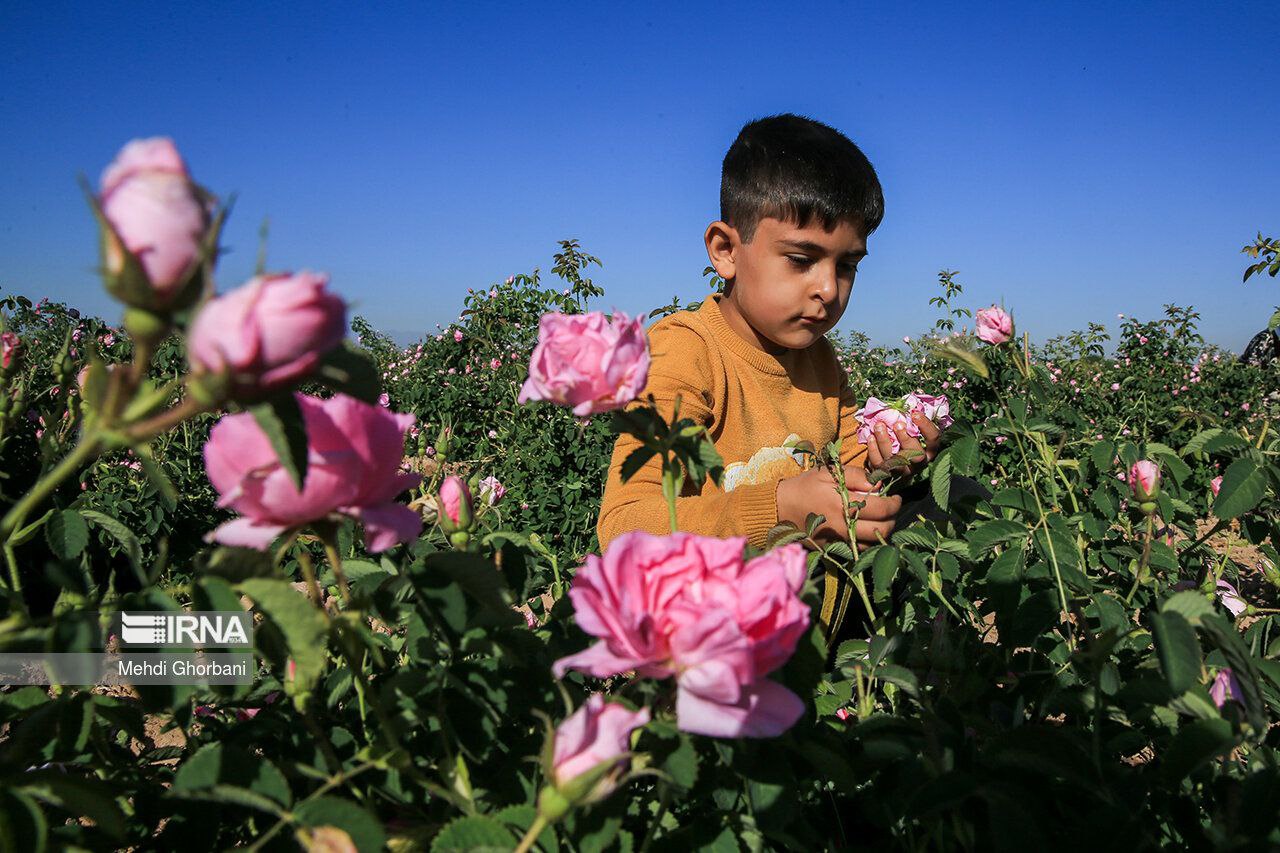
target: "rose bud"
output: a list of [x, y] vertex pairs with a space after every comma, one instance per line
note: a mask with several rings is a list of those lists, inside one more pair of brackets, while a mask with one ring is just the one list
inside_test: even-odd
[[629, 319], [621, 312], [616, 312], [611, 322], [600, 311], [581, 315], [545, 313], [540, 320], [538, 342], [531, 356], [528, 377], [519, 394], [518, 401], [543, 400], [572, 407], [574, 414], [580, 417], [624, 407], [642, 391], [646, 383], [650, 359], [642, 318]]
[[1219, 494], [1223, 478], [1222, 476], [1216, 476], [1210, 481], [1210, 485], [1212, 492], [1215, 497]]
[[346, 332], [346, 307], [341, 299], [325, 290], [327, 275], [304, 271], [294, 274], [281, 274], [253, 278], [243, 286], [204, 305], [193, 322], [187, 340], [188, 356], [195, 372], [208, 375], [216, 388], [213, 397], [221, 390], [238, 400], [252, 400], [298, 383], [317, 368], [325, 354], [340, 344]]
[[592, 694], [581, 707], [559, 725], [554, 733], [548, 777], [552, 784], [539, 796], [539, 812], [549, 821], [556, 821], [573, 805], [584, 805], [600, 801], [615, 791], [628, 758], [632, 732], [648, 723], [651, 715], [646, 707], [632, 713], [621, 704], [607, 702], [602, 694]]
[[1009, 340], [1013, 335], [1013, 321], [1011, 315], [1002, 308], [993, 305], [988, 308], [978, 310], [975, 315], [976, 327], [976, 333], [979, 339], [991, 345], [1001, 344]]
[[1218, 672], [1209, 690], [1210, 697], [1218, 708], [1223, 708], [1228, 701], [1235, 701], [1243, 705], [1243, 691], [1239, 682], [1231, 668], [1222, 668]]
[[468, 531], [472, 523], [474, 504], [471, 492], [466, 482], [457, 476], [449, 476], [441, 484], [438, 501], [438, 521], [443, 531], [448, 534]]
[[1158, 497], [1161, 477], [1159, 467], [1156, 463], [1148, 460], [1139, 460], [1130, 467], [1128, 474], [1128, 481], [1135, 500], [1139, 502], [1144, 512], [1151, 512], [1145, 505], [1154, 501]]
[[[110, 226], [103, 234], [104, 259], [110, 293], [132, 306], [153, 311], [182, 307], [199, 295], [199, 286], [190, 286], [204, 257], [206, 241], [211, 222], [211, 198], [191, 180], [185, 164], [170, 138], [136, 139], [125, 145], [101, 177], [99, 203], [102, 214]], [[147, 281], [126, 281], [129, 275], [121, 245], [136, 258]]]

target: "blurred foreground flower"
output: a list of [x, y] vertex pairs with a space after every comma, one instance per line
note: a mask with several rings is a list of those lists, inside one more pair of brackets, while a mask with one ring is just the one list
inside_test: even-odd
[[1218, 672], [1209, 690], [1210, 696], [1218, 708], [1223, 708], [1227, 701], [1232, 700], [1242, 704], [1243, 691], [1238, 680], [1230, 668], [1222, 668]]
[[616, 312], [611, 322], [600, 311], [581, 315], [545, 313], [540, 320], [538, 342], [531, 356], [528, 377], [519, 394], [518, 401], [542, 400], [572, 407], [574, 414], [580, 417], [624, 407], [638, 396], [646, 384], [649, 365], [648, 343], [641, 316], [630, 320], [621, 312]]
[[265, 549], [280, 533], [337, 515], [350, 516], [364, 523], [366, 547], [375, 553], [418, 536], [422, 526], [421, 516], [393, 499], [420, 481], [419, 475], [400, 472], [405, 430], [414, 422], [414, 415], [394, 413], [340, 393], [327, 400], [296, 394], [308, 436], [308, 467], [303, 489], [299, 493], [267, 437], [250, 412], [225, 416], [214, 426], [203, 451], [207, 473], [219, 495], [218, 506], [233, 509], [243, 517], [222, 524], [205, 538], [225, 544]]
[[[99, 201], [101, 212], [112, 228], [104, 230], [104, 258], [109, 288], [116, 297], [133, 306], [150, 310], [177, 307], [199, 295], [188, 287], [204, 255], [207, 234], [211, 224], [211, 200], [191, 179], [183, 160], [170, 138], [135, 139], [125, 145], [101, 176]], [[123, 249], [135, 256], [148, 279], [147, 283], [122, 281], [128, 272]]]
[[187, 340], [188, 357], [197, 373], [209, 375], [235, 399], [252, 400], [295, 383], [315, 370], [325, 354], [340, 344], [346, 332], [346, 307], [342, 299], [324, 290], [328, 280], [325, 274], [306, 272], [253, 278], [243, 286], [206, 304], [195, 318]]
[[555, 732], [551, 771], [549, 775], [557, 789], [572, 803], [591, 803], [603, 799], [615, 790], [621, 770], [629, 753], [632, 731], [650, 722], [650, 711], [646, 708], [633, 712], [619, 703], [607, 702], [602, 694], [592, 694], [581, 707], [559, 725]]
[[681, 730], [719, 737], [773, 737], [789, 729], [803, 713], [804, 704], [793, 692], [765, 677], [788, 660], [809, 624], [810, 610], [797, 596], [806, 576], [805, 550], [793, 543], [744, 562], [745, 537], [719, 539], [684, 533], [659, 536], [637, 531], [617, 537], [602, 558], [592, 554], [575, 576], [570, 593], [579, 626], [600, 640], [586, 651], [557, 660], [552, 671], [558, 678], [571, 668], [601, 678], [634, 669], [642, 677], [677, 679], [676, 721]]

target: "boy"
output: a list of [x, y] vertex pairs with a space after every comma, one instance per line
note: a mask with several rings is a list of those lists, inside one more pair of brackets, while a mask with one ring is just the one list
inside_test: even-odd
[[[882, 220], [883, 198], [878, 178], [864, 154], [841, 133], [816, 121], [786, 113], [746, 124], [723, 160], [720, 220], [710, 224], [703, 237], [712, 266], [726, 283], [723, 295], [714, 293], [696, 312], [676, 312], [649, 328], [651, 363], [644, 399], [652, 392], [663, 415], [670, 417], [675, 396], [681, 396], [681, 415], [705, 424], [726, 465], [720, 488], [708, 480], [700, 491], [687, 484], [675, 503], [679, 530], [720, 537], [745, 535], [753, 546], [763, 546], [767, 532], [781, 520], [803, 527], [810, 511], [827, 518], [817, 535], [827, 540], [846, 539], [865, 549], [891, 533], [903, 499], [878, 495], [865, 470], [891, 457], [892, 438], [879, 425], [875, 443], [865, 446], [857, 443], [854, 413], [861, 405], [825, 336], [845, 312], [859, 261], [867, 255], [866, 240]], [[670, 528], [656, 457], [623, 484], [619, 470], [637, 442], [623, 434], [615, 444], [597, 528], [602, 550], [619, 534], [634, 529], [666, 534]], [[806, 456], [791, 450], [802, 439], [819, 449], [842, 437], [841, 461], [852, 499], [867, 501], [852, 532], [846, 530], [835, 480], [823, 467], [804, 469]], [[849, 585], [842, 574], [827, 572], [820, 621], [830, 637], [838, 627], [849, 599]], [[923, 454], [909, 469], [894, 472], [908, 477], [921, 470], [940, 448], [939, 430], [923, 415], [915, 415], [924, 443], [897, 427], [900, 445]]]

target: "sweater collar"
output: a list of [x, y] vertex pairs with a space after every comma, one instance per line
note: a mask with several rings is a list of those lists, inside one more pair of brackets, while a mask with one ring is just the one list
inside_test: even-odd
[[721, 311], [719, 303], [724, 295], [720, 293], [713, 293], [702, 304], [699, 311], [718, 342], [757, 370], [772, 375], [786, 375], [794, 363], [797, 351], [791, 349], [779, 356], [775, 356], [756, 347], [741, 337], [728, 323]]

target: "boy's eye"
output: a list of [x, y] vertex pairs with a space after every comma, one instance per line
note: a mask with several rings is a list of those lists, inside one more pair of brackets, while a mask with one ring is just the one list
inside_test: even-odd
[[807, 256], [788, 255], [788, 258], [795, 266], [806, 267], [812, 264], [812, 259]]

